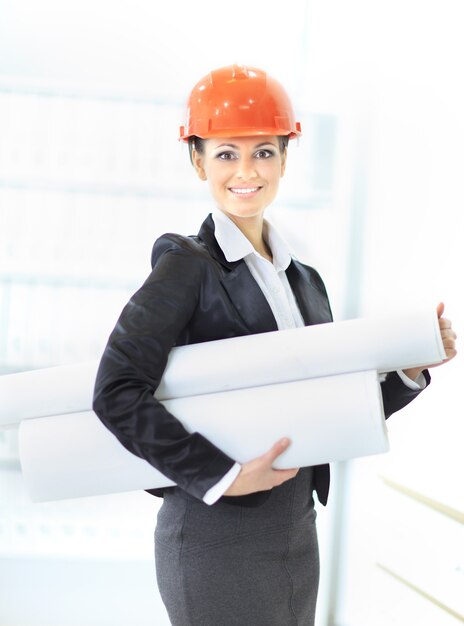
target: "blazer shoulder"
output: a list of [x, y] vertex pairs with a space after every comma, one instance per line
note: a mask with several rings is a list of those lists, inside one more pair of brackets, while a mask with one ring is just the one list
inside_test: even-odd
[[298, 271], [303, 274], [303, 275], [309, 283], [323, 293], [327, 295], [327, 291], [323, 280], [321, 276], [317, 270], [313, 267], [305, 264], [292, 257], [292, 262]]
[[162, 256], [167, 253], [171, 253], [195, 257], [199, 260], [210, 260], [210, 256], [207, 249], [198, 237], [193, 235], [189, 236], [182, 235], [175, 233], [165, 233], [156, 240], [153, 246], [151, 258], [152, 269]]

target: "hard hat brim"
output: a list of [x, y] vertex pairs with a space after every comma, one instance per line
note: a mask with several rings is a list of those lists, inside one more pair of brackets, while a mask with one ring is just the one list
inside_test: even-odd
[[185, 127], [181, 125], [178, 140], [187, 142], [190, 137], [195, 136], [202, 139], [228, 137], [278, 136], [288, 136], [290, 140], [302, 135], [300, 122], [296, 122], [296, 132], [290, 132], [284, 129], [277, 129], [273, 127], [259, 129], [253, 128], [248, 129], [244, 128], [239, 129], [235, 128], [227, 129], [220, 129], [213, 131], [209, 131], [205, 133], [195, 132], [185, 132]]

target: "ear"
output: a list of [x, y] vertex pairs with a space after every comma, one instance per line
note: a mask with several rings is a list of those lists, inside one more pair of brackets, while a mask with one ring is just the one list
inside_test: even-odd
[[287, 148], [286, 146], [282, 154], [281, 155], [281, 177], [283, 177], [285, 173], [286, 168], [287, 156]]
[[192, 163], [198, 175], [201, 180], [206, 181], [207, 179], [206, 173], [204, 167], [204, 156], [198, 152], [193, 147], [192, 152]]

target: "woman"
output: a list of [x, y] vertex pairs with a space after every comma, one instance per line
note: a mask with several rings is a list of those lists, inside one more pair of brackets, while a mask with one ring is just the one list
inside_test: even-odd
[[[152, 492], [164, 497], [156, 528], [156, 561], [158, 585], [172, 623], [176, 626], [278, 626], [314, 623], [319, 569], [313, 490], [324, 505], [328, 497], [329, 471], [328, 465], [289, 470], [273, 470], [273, 462], [291, 443], [286, 439], [279, 441], [264, 455], [240, 466], [199, 433], [190, 433], [153, 396], [162, 376], [170, 349], [174, 346], [333, 321], [324, 284], [316, 271], [294, 260], [276, 230], [264, 220], [264, 212], [274, 199], [286, 166], [287, 142], [301, 133], [288, 97], [280, 84], [258, 68], [232, 66], [213, 71], [196, 85], [190, 96], [186, 126], [181, 128], [181, 138], [189, 143], [190, 158], [200, 180], [207, 181], [217, 210], [206, 218], [196, 238], [167, 233], [154, 243], [151, 274], [125, 307], [104, 351], [95, 386], [94, 411], [127, 449], [148, 461], [178, 486]], [[382, 384], [386, 416], [408, 404], [431, 379], [420, 367], [415, 371], [391, 373]], [[447, 320], [442, 320], [450, 357], [454, 349], [454, 335]]]

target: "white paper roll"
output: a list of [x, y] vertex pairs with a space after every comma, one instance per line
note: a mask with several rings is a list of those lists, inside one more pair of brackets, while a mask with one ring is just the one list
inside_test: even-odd
[[166, 369], [156, 394], [160, 400], [307, 379], [368, 370], [376, 370], [381, 373], [427, 364], [442, 362], [445, 357], [436, 311], [429, 310], [418, 313], [412, 313], [395, 316], [358, 319], [259, 334], [176, 348], [171, 351]]
[[90, 361], [81, 363], [45, 368], [0, 376], [0, 427], [19, 423], [23, 419], [90, 410], [92, 406], [93, 390], [99, 361]]
[[[389, 450], [377, 372], [370, 371], [184, 398], [165, 401], [167, 408], [181, 420], [188, 430], [200, 432], [237, 461], [245, 462], [265, 452], [282, 436], [289, 436], [293, 443], [275, 465], [280, 468], [300, 467], [379, 453]], [[20, 457], [26, 485], [33, 500], [43, 501], [170, 486], [174, 484], [146, 462], [127, 451], [103, 425], [92, 411], [27, 420], [21, 423], [19, 431]]]
[[[370, 370], [385, 372], [444, 361], [445, 355], [435, 309], [406, 313], [396, 316], [365, 318], [234, 338], [173, 348], [170, 354], [165, 372], [155, 395], [161, 400], [207, 394], [351, 372]], [[0, 425], [18, 423], [23, 419], [51, 415], [90, 410], [94, 383], [98, 362], [93, 362], [0, 376]]]

